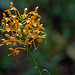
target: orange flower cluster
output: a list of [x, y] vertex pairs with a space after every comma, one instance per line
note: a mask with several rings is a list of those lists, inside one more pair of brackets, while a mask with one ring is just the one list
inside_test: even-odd
[[[28, 13], [27, 12], [28, 9], [26, 7], [24, 10], [24, 14], [22, 15], [21, 16], [19, 12], [14, 6], [13, 8], [13, 4], [14, 3], [10, 2], [11, 4], [10, 9], [4, 11], [8, 13], [8, 17], [4, 12], [3, 15], [2, 24], [1, 24], [3, 27], [3, 29], [0, 29], [1, 30], [3, 31], [1, 32], [6, 32], [8, 33], [4, 35], [9, 39], [5, 40], [7, 39], [2, 39], [3, 43], [1, 44], [0, 45], [1, 46], [5, 44], [8, 45], [10, 45], [9, 51], [10, 50], [13, 52], [7, 56], [11, 55], [15, 55], [13, 56], [18, 55], [19, 51], [20, 53], [19, 49], [22, 49], [27, 50], [27, 54], [28, 52], [28, 46], [31, 50], [33, 44], [34, 48], [33, 53], [38, 47], [40, 42], [41, 43], [44, 39], [45, 43], [46, 41], [44, 38], [46, 37], [46, 33], [44, 32], [45, 28], [41, 26], [44, 24], [40, 24], [40, 19], [41, 17], [38, 13], [38, 5], [35, 9], [35, 11], [32, 11]], [[36, 48], [35, 41], [39, 44], [37, 46]], [[18, 45], [19, 43], [21, 47], [18, 47]], [[26, 47], [27, 48], [24, 47], [25, 45]]]

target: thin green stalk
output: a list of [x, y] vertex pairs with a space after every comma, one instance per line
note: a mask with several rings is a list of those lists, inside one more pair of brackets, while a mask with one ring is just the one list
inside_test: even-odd
[[28, 50], [31, 57], [36, 67], [38, 72], [39, 72], [39, 75], [41, 75], [40, 69], [39, 68], [31, 52], [30, 49]]

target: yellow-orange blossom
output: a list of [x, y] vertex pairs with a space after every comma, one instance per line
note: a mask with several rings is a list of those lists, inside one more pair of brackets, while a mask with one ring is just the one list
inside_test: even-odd
[[[8, 45], [10, 45], [9, 51], [10, 50], [13, 52], [7, 56], [12, 55], [16, 56], [14, 55], [16, 54], [17, 56], [20, 51], [18, 50], [20, 49], [24, 49], [25, 50], [24, 46], [26, 46], [27, 54], [28, 52], [28, 46], [31, 50], [32, 46], [33, 43], [34, 48], [33, 53], [38, 47], [40, 42], [41, 43], [44, 39], [45, 43], [46, 41], [44, 38], [46, 37], [46, 33], [44, 32], [45, 28], [41, 26], [44, 24], [40, 24], [40, 19], [41, 17], [38, 13], [38, 5], [35, 9], [35, 11], [32, 11], [28, 13], [27, 12], [28, 9], [26, 7], [24, 10], [24, 14], [22, 15], [21, 16], [19, 12], [14, 6], [13, 8], [13, 4], [14, 3], [10, 2], [11, 4], [10, 9], [4, 11], [8, 13], [8, 17], [4, 12], [3, 14], [3, 18], [1, 24], [3, 27], [3, 29], [0, 29], [2, 32], [6, 32], [8, 33], [4, 35], [9, 39], [5, 40], [7, 39], [2, 39], [3, 43], [1, 44], [0, 45], [1, 46], [5, 44]], [[39, 44], [37, 46], [36, 48], [35, 41]], [[18, 47], [18, 42], [20, 45], [20, 47]], [[10, 35], [9, 33], [10, 31]]]

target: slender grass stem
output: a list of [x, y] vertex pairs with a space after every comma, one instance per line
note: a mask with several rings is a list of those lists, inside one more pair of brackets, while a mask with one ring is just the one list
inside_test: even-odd
[[31, 52], [30, 49], [28, 50], [31, 57], [34, 63], [36, 68], [39, 73], [39, 75], [41, 75], [40, 69], [39, 68]]

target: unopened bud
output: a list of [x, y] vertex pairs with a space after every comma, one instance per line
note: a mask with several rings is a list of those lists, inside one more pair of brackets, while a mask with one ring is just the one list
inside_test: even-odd
[[35, 8], [38, 9], [40, 7], [38, 6]]
[[43, 26], [43, 24], [39, 25], [42, 26]]
[[31, 20], [26, 20], [27, 23], [31, 22], [29, 21]]
[[35, 9], [35, 12], [37, 12], [39, 6], [38, 5]]
[[28, 9], [26, 7], [24, 10], [24, 15], [23, 16], [25, 17]]
[[7, 26], [8, 26], [7, 22], [6, 25]]
[[26, 10], [28, 10], [28, 8], [23, 9]]
[[38, 13], [34, 13], [35, 16], [39, 14]]
[[15, 21], [12, 22], [17, 23]]
[[5, 39], [2, 39], [3, 42]]
[[5, 13], [2, 14], [5, 15]]
[[11, 7], [10, 5], [11, 9], [13, 7], [13, 3], [11, 2], [10, 1]]
[[11, 16], [14, 18], [16, 18], [16, 16]]
[[13, 4], [11, 1], [10, 4]]
[[26, 31], [24, 28], [23, 32], [25, 33]]
[[6, 17], [6, 16], [4, 12], [3, 15], [5, 19]]

